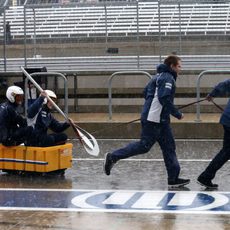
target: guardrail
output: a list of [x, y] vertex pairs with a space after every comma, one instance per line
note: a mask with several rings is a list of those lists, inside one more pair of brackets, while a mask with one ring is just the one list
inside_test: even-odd
[[[67, 79], [62, 73], [52, 72], [38, 72], [30, 74], [32, 76], [30, 77], [39, 76], [55, 76], [63, 78], [64, 82], [64, 89], [65, 93], [64, 98], [64, 110], [66, 115], [68, 115], [68, 92]], [[28, 87], [27, 88], [28, 83], [28, 79], [26, 78], [25, 78], [25, 91], [26, 89], [25, 98], [25, 102], [26, 102], [28, 101], [28, 97], [27, 93]], [[28, 104], [29, 103], [25, 103], [25, 115], [27, 115], [27, 112]]]
[[111, 121], [112, 117], [112, 81], [115, 76], [120, 75], [124, 75], [137, 74], [141, 74], [148, 77], [150, 80], [152, 77], [148, 72], [142, 71], [118, 71], [120, 72], [116, 72], [111, 75], [108, 82], [108, 88], [109, 104], [109, 118]]
[[[225, 74], [230, 73], [230, 70], [206, 70], [204, 71], [203, 71], [198, 75], [197, 80], [196, 86], [197, 96], [197, 101], [201, 100], [200, 99], [200, 82], [202, 77], [206, 74]], [[200, 116], [200, 103], [197, 103], [196, 108], [196, 122], [200, 122], [201, 121]]]

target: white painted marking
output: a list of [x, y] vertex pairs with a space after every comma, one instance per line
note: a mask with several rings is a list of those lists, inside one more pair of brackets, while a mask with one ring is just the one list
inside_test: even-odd
[[121, 205], [125, 204], [136, 192], [127, 192], [120, 191], [113, 193], [110, 197], [101, 203], [106, 204], [108, 205], [110, 204]]
[[187, 214], [192, 215], [190, 214], [199, 215], [230, 215], [230, 211], [188, 211], [162, 210], [144, 210], [116, 209], [88, 209], [68, 208], [27, 208], [18, 207], [8, 208], [0, 207], [0, 210], [4, 210], [4, 211], [8, 210], [13, 211], [33, 211], [37, 212], [38, 211], [44, 211], [49, 212], [53, 211], [58, 212], [77, 212], [96, 213], [146, 213], [165, 214], [175, 214], [173, 215], [182, 214]]
[[83, 208], [90, 209], [94, 209], [98, 208], [98, 207], [90, 205], [91, 204], [86, 203], [86, 200], [90, 197], [96, 195], [101, 194], [101, 192], [96, 191], [94, 192], [88, 192], [85, 194], [79, 195], [75, 197], [71, 200], [71, 203], [78, 207]]
[[193, 202], [197, 195], [197, 193], [189, 192], [190, 193], [186, 192], [179, 192], [181, 193], [176, 193], [173, 197], [168, 204], [168, 206], [188, 206], [192, 205]]
[[[222, 215], [224, 214], [229, 215], [230, 211], [225, 211], [218, 209], [221, 211], [210, 211], [210, 209], [217, 208], [229, 203], [229, 198], [225, 195], [229, 196], [230, 192], [208, 192], [194, 191], [190, 192], [180, 191], [156, 191], [142, 190], [144, 191], [136, 190], [89, 190], [67, 189], [27, 189], [19, 188], [21, 189], [9, 188], [0, 188], [0, 191], [52, 191], [85, 192], [85, 194], [79, 195], [72, 199], [74, 205], [76, 203], [86, 208], [47, 208], [25, 207], [0, 207], [0, 210], [10, 210], [49, 211], [64, 211], [69, 212], [73, 211], [80, 212], [99, 212], [122, 213], [170, 213], [175, 215], [180, 214], [215, 214]], [[137, 207], [138, 201], [141, 210], [125, 209], [114, 209], [98, 208], [87, 203], [86, 202], [88, 198], [98, 195], [106, 196], [110, 192], [124, 193], [128, 193], [132, 195], [133, 193], [140, 192], [147, 193], [146, 197], [142, 196], [136, 203], [132, 208]], [[203, 194], [206, 196], [210, 196], [214, 198], [214, 201], [210, 204], [202, 205], [202, 200], [200, 200], [200, 206], [195, 208], [191, 208], [180, 210], [160, 210], [157, 205], [155, 210], [151, 210], [141, 209], [143, 207], [145, 202], [148, 206], [149, 205], [147, 202], [157, 199], [151, 196], [152, 195], [158, 196], [158, 205], [164, 196], [169, 193], [174, 193], [174, 196], [171, 200], [166, 206], [173, 205], [179, 206], [187, 204], [188, 206], [192, 203], [185, 200], [187, 194], [188, 199], [194, 199], [194, 194]], [[144, 203], [140, 203], [141, 198]], [[80, 199], [74, 199], [78, 197]], [[184, 199], [179, 199], [179, 197], [182, 198]], [[148, 198], [149, 195], [150, 201]]]
[[214, 198], [214, 201], [210, 204], [202, 206], [196, 208], [192, 208], [186, 209], [184, 210], [189, 210], [196, 211], [194, 210], [200, 211], [204, 211], [219, 207], [220, 207], [228, 203], [229, 202], [229, 198], [228, 197], [224, 195], [219, 193], [214, 193], [204, 192], [202, 193], [207, 194]]
[[[164, 192], [175, 193], [182, 193], [180, 192], [186, 193], [185, 191], [163, 190], [165, 191], [161, 190], [117, 190], [113, 189], [105, 190], [87, 189], [56, 189], [50, 188], [52, 189], [36, 188], [0, 188], [0, 191], [59, 191], [78, 192], [101, 192], [99, 193], [106, 192], [116, 192], [120, 191], [125, 192], [141, 192], [145, 193], [152, 192], [160, 193]], [[213, 196], [213, 194], [230, 194], [230, 192], [226, 191], [227, 192], [217, 191], [206, 192], [202, 191], [186, 191], [189, 193], [199, 193], [210, 194], [210, 196]]]
[[[222, 142], [222, 139], [175, 139], [176, 142], [195, 142], [193, 141], [198, 142]], [[134, 139], [130, 138], [132, 139], [96, 139], [99, 141], [121, 141], [119, 142], [124, 141], [137, 141], [140, 139]], [[79, 140], [74, 138], [75, 139], [67, 139], [70, 141], [75, 141], [79, 142]], [[99, 131], [94, 131], [97, 132]], [[93, 132], [92, 133], [93, 135]]]
[[[131, 159], [124, 159], [121, 161], [137, 162], [162, 162], [165, 160], [161, 159], [139, 159], [133, 158], [135, 159], [129, 158]], [[104, 161], [104, 158], [72, 158], [72, 161]], [[212, 160], [210, 159], [178, 159], [178, 161], [183, 162], [209, 162]]]
[[160, 209], [163, 207], [159, 206], [158, 207], [159, 201], [160, 201], [169, 193], [167, 192], [150, 192], [148, 193], [144, 193], [137, 202], [133, 205], [132, 204], [132, 208], [145, 209]]

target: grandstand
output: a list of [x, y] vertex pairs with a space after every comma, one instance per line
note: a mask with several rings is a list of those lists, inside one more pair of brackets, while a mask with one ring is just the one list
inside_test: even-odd
[[[65, 176], [56, 174], [59, 170], [50, 175], [37, 175], [32, 171], [28, 176], [24, 171], [27, 165], [31, 168], [44, 168], [51, 156], [55, 165], [54, 150], [46, 157], [46, 148], [40, 148], [32, 154], [30, 148], [19, 146], [20, 150], [16, 151], [16, 147], [2, 148], [1, 169], [11, 166], [9, 170], [1, 170], [0, 229], [80, 229], [95, 230], [120, 229], [124, 230], [177, 229], [213, 229], [217, 230], [230, 229], [229, 218], [230, 211], [229, 172], [229, 162], [215, 178], [220, 181], [220, 191], [213, 191], [209, 188], [202, 189], [195, 182], [198, 176], [220, 148], [222, 144], [223, 131], [219, 121], [220, 114], [229, 99], [229, 95], [215, 98], [216, 105], [206, 100], [199, 101], [207, 96], [213, 86], [229, 77], [230, 71], [230, 18], [230, 0], [156, 0], [150, 1], [124, 0], [12, 0], [13, 5], [8, 8], [0, 7], [0, 50], [0, 102], [6, 101], [6, 86], [19, 85], [25, 90], [25, 103], [18, 110], [26, 116], [28, 91], [31, 84], [27, 85], [21, 66], [25, 68], [42, 88], [55, 91], [57, 98], [57, 104], [64, 113], [52, 111], [55, 118], [61, 121], [67, 116], [75, 121], [80, 130], [80, 139], [71, 127], [65, 131], [68, 136], [68, 141], [73, 143], [73, 152], [59, 150], [59, 154], [66, 159], [71, 155], [72, 168], [68, 170]], [[181, 120], [171, 117], [171, 124], [177, 150], [178, 159], [181, 166], [181, 178], [191, 178], [191, 184], [187, 187], [168, 189], [165, 169], [160, 147], [157, 143], [149, 153], [119, 162], [114, 168], [110, 177], [103, 175], [102, 163], [105, 153], [124, 146], [132, 140], [140, 138], [141, 125], [140, 116], [144, 101], [143, 90], [149, 80], [156, 71], [156, 67], [170, 53], [179, 55], [182, 60], [182, 70], [176, 82], [176, 91], [174, 103], [185, 116]], [[100, 147], [99, 156], [85, 154], [91, 150], [92, 136], [96, 138]], [[84, 129], [92, 135], [89, 140], [81, 136]], [[6, 22], [10, 22], [10, 42], [7, 36]], [[174, 150], [173, 141], [168, 148]], [[167, 136], [163, 140], [167, 145]], [[85, 150], [80, 142], [85, 144]], [[64, 165], [59, 160], [58, 165]]]
[[[140, 56], [139, 59], [135, 56], [93, 56], [89, 57], [51, 57], [27, 58], [27, 66], [34, 68], [37, 66], [45, 66], [51, 71], [56, 71], [68, 73], [83, 72], [87, 72], [106, 71], [108, 72], [126, 70], [141, 70], [152, 71], [159, 63], [159, 56]], [[230, 55], [180, 55], [183, 60], [183, 71], [200, 71], [208, 69], [229, 69], [230, 63]], [[20, 66], [24, 66], [24, 58], [10, 58], [7, 62], [7, 68], [12, 72], [16, 72], [20, 71]], [[3, 59], [0, 59], [0, 70], [3, 70], [4, 66]]]
[[[35, 35], [37, 39], [61, 37], [69, 38], [79, 36], [85, 37], [116, 36], [136, 36], [138, 32], [140, 36], [159, 36], [159, 22], [160, 24], [160, 30], [162, 35], [167, 36], [174, 35], [179, 33], [183, 36], [190, 35], [229, 35], [230, 27], [229, 17], [230, 7], [230, 2], [210, 3], [191, 3], [182, 1], [179, 5], [174, 3], [165, 4], [163, 1], [160, 6], [160, 12], [158, 9], [158, 1], [139, 1], [138, 5], [132, 2], [124, 3], [107, 3], [106, 12], [104, 3], [88, 4], [60, 5], [48, 5], [42, 7], [38, 5], [30, 4], [26, 5], [26, 37], [32, 39]], [[18, 6], [16, 7], [10, 7], [6, 12], [6, 21], [10, 21], [13, 39], [21, 39], [24, 35], [24, 6]], [[0, 23], [3, 24], [3, 16], [1, 16]], [[3, 34], [3, 29], [1, 26], [0, 33]]]
[[[156, 65], [181, 42], [183, 46], [183, 53], [178, 51], [183, 61], [183, 80], [180, 84], [177, 97], [178, 104], [184, 104], [196, 97], [195, 81], [198, 75], [202, 70], [211, 69], [217, 69], [228, 70], [230, 65], [229, 46], [228, 38], [230, 27], [229, 23], [230, 1], [224, 1], [180, 1], [175, 1], [164, 0], [158, 1], [121, 2], [71, 3], [65, 4], [51, 3], [40, 5], [33, 1], [27, 1], [25, 6], [11, 7], [5, 11], [5, 21], [9, 21], [11, 26], [12, 44], [6, 45], [8, 58], [0, 60], [0, 66], [1, 76], [21, 76], [20, 66], [25, 66], [33, 68], [44, 66], [50, 71], [56, 71], [64, 73], [68, 78], [70, 105], [70, 111], [85, 112], [107, 112], [107, 87], [108, 79], [113, 72], [123, 70], [143, 70], [153, 73]], [[142, 104], [141, 91], [145, 82], [138, 76], [134, 78], [123, 78], [115, 88], [114, 112], [139, 111]], [[216, 81], [212, 79], [202, 86], [202, 97]], [[119, 49], [119, 53], [115, 54], [106, 53], [109, 42]], [[22, 41], [24, 41], [24, 35], [26, 35], [25, 41], [29, 52], [24, 57]], [[53, 87], [59, 86], [60, 90], [59, 96], [63, 97], [62, 81], [57, 81]], [[160, 37], [166, 41], [162, 46], [165, 50], [161, 51]], [[206, 106], [204, 112], [211, 112], [210, 106]], [[135, 89], [131, 92], [127, 91], [127, 86]], [[3, 25], [4, 14], [0, 19]], [[190, 111], [194, 112], [196, 107], [192, 107]], [[149, 40], [145, 43], [140, 43], [145, 39]], [[114, 38], [114, 43], [110, 42]], [[182, 43], [179, 38], [183, 38]], [[226, 103], [221, 100], [221, 104]], [[1, 35], [3, 31], [1, 26]]]

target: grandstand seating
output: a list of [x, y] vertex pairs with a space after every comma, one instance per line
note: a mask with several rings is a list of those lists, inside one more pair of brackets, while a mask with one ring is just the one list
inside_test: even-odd
[[[76, 89], [71, 85], [69, 92], [69, 97], [75, 101], [70, 103], [77, 111], [84, 112], [90, 112], [92, 111], [103, 112], [107, 111], [107, 87], [103, 87], [94, 89], [95, 83], [100, 82], [101, 85], [108, 77], [96, 77], [93, 81], [91, 75], [86, 88], [83, 84], [87, 80], [83, 80], [78, 76], [84, 71], [90, 73], [98, 71], [108, 71], [108, 75], [115, 71], [122, 70], [133, 70], [138, 69], [137, 63], [137, 56], [119, 56], [63, 57], [43, 57], [27, 58], [27, 67], [47, 66], [48, 71], [58, 71], [69, 74], [75, 74], [78, 78], [78, 88]], [[100, 5], [85, 6], [83, 5], [76, 5], [76, 7], [70, 7], [36, 8], [36, 38], [77, 37], [83, 36], [88, 37], [104, 36], [106, 32], [105, 23], [105, 15], [104, 6]], [[229, 15], [230, 3], [197, 4], [181, 4], [181, 13], [179, 17], [178, 5], [169, 4], [161, 6], [161, 33], [164, 35], [172, 35], [179, 34], [179, 28], [180, 26], [182, 35], [207, 35], [211, 34], [220, 35], [225, 35], [229, 33]], [[107, 30], [108, 36], [135, 36], [137, 31], [136, 5], [116, 5], [107, 6]], [[186, 56], [182, 55], [183, 65], [183, 69], [188, 71], [192, 70], [219, 69], [229, 69], [230, 59], [230, 55], [198, 55]], [[139, 29], [140, 35], [149, 36], [159, 35], [158, 6], [156, 2], [139, 2]], [[115, 89], [113, 104], [114, 111], [139, 111], [142, 104], [142, 98], [140, 98], [142, 87], [129, 92], [125, 83], [123, 89]], [[6, 12], [6, 20], [10, 22], [13, 39], [23, 38], [24, 34], [24, 16], [23, 7], [11, 7]], [[188, 87], [183, 85], [179, 88], [176, 100], [178, 105], [188, 103], [196, 97], [194, 85]], [[159, 62], [159, 56], [139, 56], [139, 70], [152, 71]], [[34, 34], [34, 18], [32, 9], [27, 9], [26, 16], [26, 22], [27, 38], [33, 38]], [[20, 66], [24, 66], [24, 58], [9, 58], [7, 61], [7, 71], [16, 72], [20, 72]], [[0, 71], [3, 71], [4, 60], [0, 58]], [[59, 90], [58, 95], [63, 99], [63, 89]], [[202, 97], [210, 90], [202, 89]], [[190, 113], [195, 111], [195, 106], [190, 109]], [[94, 85], [88, 88], [89, 81]], [[0, 27], [0, 37], [2, 34], [2, 27]], [[0, 24], [4, 21], [0, 16]], [[187, 100], [180, 101], [183, 96]], [[120, 97], [125, 100], [121, 103]], [[209, 107], [204, 111], [210, 111]], [[192, 78], [195, 83], [195, 76]], [[209, 87], [214, 84], [209, 83]], [[191, 78], [187, 81], [191, 82]]]
[[[193, 34], [206, 35], [210, 34], [223, 35], [228, 34], [230, 30], [229, 21], [230, 3], [202, 3], [186, 4], [180, 3], [180, 16], [178, 4], [162, 4], [160, 8], [160, 13], [161, 31], [162, 35], [169, 35], [178, 34], [180, 30], [182, 35], [188, 35]], [[35, 8], [36, 37], [61, 37], [84, 36], [88, 37], [95, 36], [105, 36], [106, 32], [105, 19], [105, 10], [103, 5], [78, 5], [73, 6], [46, 8]], [[127, 36], [136, 35], [137, 31], [137, 7], [133, 4], [128, 3], [120, 5], [107, 5], [107, 32], [108, 36]], [[153, 35], [159, 36], [158, 3], [141, 1], [139, 4], [139, 33], [144, 36]], [[6, 20], [10, 22], [11, 28], [11, 33], [14, 39], [21, 38], [24, 34], [24, 8], [20, 6], [18, 7], [10, 7], [6, 12]], [[26, 30], [28, 38], [33, 38], [34, 34], [34, 14], [32, 8], [26, 8]], [[0, 18], [0, 24], [3, 24], [3, 15]], [[2, 35], [2, 26], [0, 32]]]
[[[138, 56], [93, 56], [91, 57], [43, 57], [27, 58], [27, 66], [29, 67], [46, 66], [49, 71], [69, 72], [76, 73], [74, 72], [86, 71], [90, 72], [94, 71], [109, 71], [132, 70], [143, 70], [152, 71], [159, 63], [159, 56], [139, 56], [139, 67], [138, 64]], [[180, 55], [183, 61], [183, 70], [197, 70], [199, 71], [211, 69], [215, 69], [228, 70], [230, 65], [230, 55]], [[7, 71], [16, 72], [20, 72], [20, 66], [24, 66], [24, 58], [11, 58], [7, 60]], [[0, 71], [4, 71], [4, 60], [0, 58]]]

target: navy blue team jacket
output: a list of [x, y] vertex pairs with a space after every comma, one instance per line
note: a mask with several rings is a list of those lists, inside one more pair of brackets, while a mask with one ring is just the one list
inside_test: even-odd
[[0, 142], [4, 141], [8, 138], [20, 127], [26, 127], [27, 125], [26, 119], [23, 118], [17, 111], [17, 106], [19, 106], [15, 103], [12, 103], [8, 101], [6, 102], [1, 104], [0, 107]]
[[[209, 95], [212, 97], [224, 96], [225, 95], [229, 96], [230, 94], [230, 79], [223, 81], [216, 85]], [[228, 100], [227, 106], [225, 108], [220, 119], [220, 123], [225, 126], [230, 127], [230, 100]]]
[[151, 122], [160, 123], [170, 123], [170, 114], [179, 119], [180, 119], [182, 115], [180, 111], [174, 106], [174, 98], [175, 94], [177, 73], [171, 69], [171, 68], [164, 64], [160, 64], [157, 68], [157, 75], [151, 79], [147, 85], [144, 90], [144, 94], [145, 102], [143, 107], [141, 119], [144, 121], [146, 120]]
[[43, 106], [44, 98], [40, 97], [36, 99], [36, 100], [28, 109], [28, 117], [27, 121], [29, 126], [33, 126], [34, 128], [34, 136], [38, 136], [47, 134], [47, 130], [50, 129], [54, 132], [58, 133], [62, 132], [70, 126], [67, 122], [62, 123], [62, 122], [57, 121], [52, 115], [49, 110], [46, 106]]

